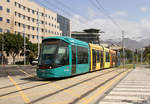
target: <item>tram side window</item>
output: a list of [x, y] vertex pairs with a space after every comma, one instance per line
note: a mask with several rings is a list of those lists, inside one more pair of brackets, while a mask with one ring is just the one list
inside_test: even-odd
[[93, 59], [93, 66], [97, 65], [96, 64], [96, 50], [92, 49]]
[[56, 62], [54, 62], [58, 65], [68, 65], [69, 63], [69, 53], [68, 44], [63, 41], [62, 42], [60, 46], [59, 45], [58, 53], [56, 58]]
[[97, 63], [101, 62], [100, 61], [100, 54], [99, 56], [100, 53], [97, 49]]
[[77, 52], [78, 64], [88, 64], [88, 48], [81, 47], [77, 47]]
[[106, 52], [106, 62], [110, 62], [110, 57], [108, 52]]
[[99, 52], [101, 53], [101, 62], [103, 62], [103, 56], [104, 58], [103, 53], [103, 51]]
[[72, 46], [72, 64], [76, 64], [76, 46]]

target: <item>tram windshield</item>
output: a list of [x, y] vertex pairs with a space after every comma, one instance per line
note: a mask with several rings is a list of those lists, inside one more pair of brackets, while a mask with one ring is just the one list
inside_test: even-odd
[[69, 63], [69, 53], [68, 44], [66, 42], [59, 40], [47, 40], [45, 41], [44, 41], [42, 45], [42, 49], [40, 55], [39, 61], [39, 65], [51, 65], [53, 67], [59, 67], [64, 65], [68, 65]]

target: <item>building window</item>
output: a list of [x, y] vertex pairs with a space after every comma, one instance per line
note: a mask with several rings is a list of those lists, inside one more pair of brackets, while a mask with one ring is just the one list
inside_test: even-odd
[[41, 29], [42, 32], [44, 32], [44, 29]]
[[44, 23], [47, 25], [47, 22]]
[[27, 8], [23, 6], [23, 10], [25, 10]]
[[0, 6], [0, 10], [3, 10], [3, 8], [4, 7]]
[[32, 22], [34, 22], [34, 18], [32, 18]]
[[19, 22], [18, 24], [19, 28], [21, 25]]
[[23, 19], [25, 19], [25, 15], [23, 15]]
[[35, 12], [33, 9], [32, 11], [33, 15]]
[[49, 27], [51, 25], [49, 22]]
[[6, 19], [6, 22], [9, 23], [10, 23], [10, 19]]
[[53, 16], [52, 19], [53, 21]]
[[28, 34], [28, 38], [30, 39], [30, 34]]
[[7, 2], [10, 2], [10, 0], [7, 0]]
[[30, 17], [28, 17], [28, 21], [30, 21]]
[[15, 2], [15, 6], [17, 6], [17, 2]]
[[15, 25], [16, 27], [17, 23], [15, 20]]
[[44, 21], [41, 21], [41, 24], [44, 24]]
[[50, 34], [50, 29], [49, 32]]
[[44, 13], [41, 13], [41, 16], [44, 16]]
[[25, 28], [25, 24], [23, 24], [23, 28]]
[[17, 12], [15, 12], [15, 16], [17, 16]]
[[30, 12], [30, 8], [28, 8], [28, 12]]
[[32, 26], [32, 30], [35, 30], [34, 26], [33, 28]]
[[19, 3], [19, 8], [21, 8], [21, 5]]
[[10, 9], [8, 7], [7, 9], [7, 13], [10, 13]]
[[30, 29], [30, 26], [28, 26], [28, 29]]
[[32, 39], [34, 39], [34, 35], [32, 35]]
[[11, 31], [8, 29], [5, 31], [8, 33]]
[[37, 40], [39, 38], [37, 35]]
[[50, 15], [49, 18], [50, 20]]
[[4, 29], [0, 28], [0, 32], [3, 32], [3, 30]]
[[4, 18], [0, 17], [0, 21], [3, 21], [3, 19]]
[[18, 13], [18, 17], [21, 17], [21, 15], [22, 14]]

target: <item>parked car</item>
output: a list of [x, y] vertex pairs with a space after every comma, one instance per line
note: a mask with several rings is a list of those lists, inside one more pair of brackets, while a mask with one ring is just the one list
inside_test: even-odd
[[34, 65], [38, 65], [38, 59], [34, 59], [36, 60], [33, 60], [31, 64]]

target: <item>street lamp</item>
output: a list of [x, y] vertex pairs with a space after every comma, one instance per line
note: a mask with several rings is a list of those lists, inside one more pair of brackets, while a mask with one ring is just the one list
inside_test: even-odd
[[38, 56], [39, 58], [40, 50], [40, 42], [39, 37], [40, 39], [39, 34], [39, 9], [38, 7], [37, 18], [37, 29], [38, 41]]
[[26, 43], [25, 30], [25, 25], [23, 25], [24, 31], [23, 35], [24, 37], [24, 65], [26, 65]]
[[125, 48], [124, 50], [125, 46], [124, 35], [124, 31], [122, 31], [122, 42], [123, 54], [123, 68], [125, 68]]

